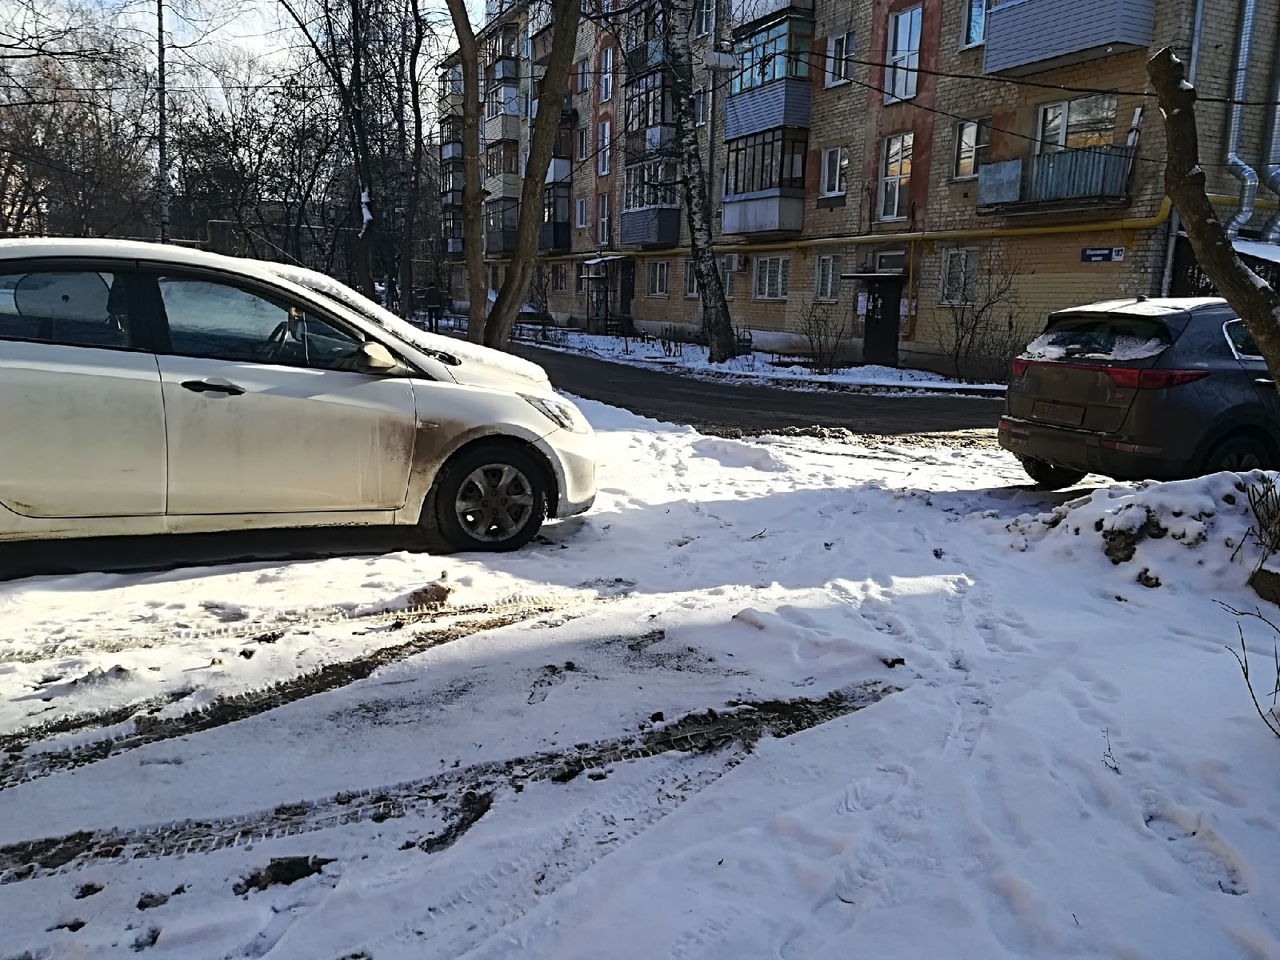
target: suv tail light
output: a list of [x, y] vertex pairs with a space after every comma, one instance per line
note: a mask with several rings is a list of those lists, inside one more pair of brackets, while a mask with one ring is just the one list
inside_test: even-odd
[[1209, 376], [1209, 370], [1170, 370], [1115, 367], [1053, 361], [1034, 361], [1020, 358], [1013, 361], [1012, 370], [1013, 378], [1021, 378], [1032, 364], [1105, 373], [1117, 387], [1124, 389], [1166, 389], [1201, 380]]

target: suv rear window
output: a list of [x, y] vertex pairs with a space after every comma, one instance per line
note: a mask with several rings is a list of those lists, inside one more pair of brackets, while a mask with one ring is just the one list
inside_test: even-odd
[[1041, 360], [1092, 359], [1123, 361], [1145, 359], [1157, 356], [1173, 343], [1173, 338], [1168, 328], [1158, 320], [1151, 318], [1108, 314], [1063, 316], [1051, 319], [1045, 333], [1028, 344], [1023, 354], [1024, 358]]

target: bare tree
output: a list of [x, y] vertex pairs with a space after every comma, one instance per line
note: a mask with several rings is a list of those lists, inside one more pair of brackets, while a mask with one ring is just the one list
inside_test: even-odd
[[1196, 90], [1185, 78], [1184, 63], [1168, 48], [1164, 48], [1148, 61], [1148, 72], [1158, 98], [1166, 129], [1167, 155], [1165, 170], [1165, 190], [1175, 205], [1199, 264], [1252, 334], [1271, 372], [1280, 375], [1280, 294], [1245, 266], [1235, 251], [1206, 194], [1204, 172], [1199, 163], [1198, 133], [1195, 117]]
[[1018, 293], [1018, 279], [1022, 272], [1021, 260], [989, 248], [985, 255], [956, 251], [959, 255], [943, 259], [942, 296], [946, 320], [935, 331], [934, 340], [949, 360], [954, 375], [969, 382], [997, 382], [1006, 379], [1012, 362], [1031, 335], [1017, 322], [1024, 308]]
[[837, 362], [850, 332], [848, 323], [837, 313], [834, 305], [813, 302], [808, 305], [801, 317], [801, 332], [808, 344], [814, 367], [814, 372], [820, 374], [831, 374], [837, 369]]

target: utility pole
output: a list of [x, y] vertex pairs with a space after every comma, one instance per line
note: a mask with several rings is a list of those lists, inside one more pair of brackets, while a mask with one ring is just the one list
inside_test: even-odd
[[167, 135], [167, 117], [165, 61], [164, 10], [164, 0], [157, 0], [158, 81], [158, 181], [160, 216], [160, 243], [168, 243], [170, 238], [170, 200]]

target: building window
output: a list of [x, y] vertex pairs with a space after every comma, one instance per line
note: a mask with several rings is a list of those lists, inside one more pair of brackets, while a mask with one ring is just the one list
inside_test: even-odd
[[577, 228], [586, 228], [588, 224], [588, 199], [584, 197], [576, 199], [576, 215], [575, 224]]
[[846, 191], [846, 180], [845, 175], [847, 164], [847, 157], [842, 147], [824, 148], [822, 155], [820, 192], [822, 196], [844, 195]]
[[587, 289], [589, 273], [589, 267], [584, 260], [577, 263], [576, 292], [579, 295], [587, 293]]
[[885, 138], [881, 174], [880, 220], [906, 219], [908, 210], [908, 198], [913, 146], [913, 133], [905, 133]]
[[735, 269], [730, 269], [731, 265], [725, 257], [718, 258], [718, 270], [721, 280], [724, 293], [726, 299], [730, 300], [734, 298], [736, 264], [740, 261], [736, 258], [741, 255], [734, 255], [734, 261], [733, 265]]
[[612, 98], [613, 78], [613, 46], [606, 46], [601, 49], [600, 102], [608, 101]]
[[902, 273], [905, 269], [905, 253], [901, 251], [877, 252], [874, 259], [874, 271], [878, 273]]
[[513, 174], [518, 172], [519, 155], [517, 142], [513, 141], [499, 141], [489, 144], [484, 154], [485, 174], [489, 177], [496, 177], [505, 174]]
[[978, 249], [967, 248], [945, 250], [942, 274], [942, 287], [939, 303], [945, 305], [967, 305], [973, 302], [973, 293], [978, 274], [979, 254]]
[[611, 198], [610, 194], [602, 193], [597, 196], [597, 243], [603, 246], [608, 246], [610, 238]]
[[589, 91], [589, 61], [585, 58], [577, 62], [577, 77], [576, 92], [580, 94]]
[[563, 293], [567, 291], [567, 266], [563, 263], [554, 263], [551, 267], [552, 291], [555, 293]]
[[647, 294], [651, 297], [667, 297], [669, 288], [669, 261], [652, 261], [647, 264]]
[[956, 125], [956, 152], [953, 178], [960, 179], [977, 177], [979, 168], [987, 162], [990, 142], [990, 117], [985, 119], [961, 121]]
[[519, 86], [506, 83], [491, 83], [488, 89], [486, 99], [486, 119], [494, 119], [502, 115], [519, 116], [521, 99]]
[[985, 38], [985, 17], [988, 0], [966, 0], [966, 7], [964, 15], [964, 35], [962, 39], [962, 45], [966, 47], [973, 46], [983, 43]]
[[789, 257], [759, 257], [755, 259], [754, 300], [786, 300], [788, 293], [789, 269]]
[[694, 36], [703, 36], [711, 32], [714, 24], [715, 8], [715, 0], [695, 0], [696, 6], [694, 14]]
[[569, 203], [570, 185], [566, 183], [559, 183], [546, 188], [544, 192], [544, 223], [558, 223], [567, 225], [569, 221]]
[[1054, 152], [1064, 149], [1085, 149], [1106, 147], [1112, 144], [1114, 136], [1116, 96], [1107, 94], [1086, 96], [1070, 100], [1045, 104], [1040, 107], [1037, 146], [1038, 152]]
[[699, 297], [697, 277], [693, 260], [684, 260], [684, 293], [685, 297], [690, 299]]
[[815, 278], [815, 299], [822, 300], [836, 300], [839, 294], [840, 268], [841, 258], [837, 255], [824, 255], [817, 258]]
[[830, 37], [828, 41], [827, 58], [827, 68], [825, 85], [829, 87], [848, 82], [851, 78], [853, 65], [852, 60], [854, 53], [854, 33], [850, 32], [842, 35]]
[[782, 187], [803, 188], [807, 147], [807, 130], [777, 129], [733, 140], [728, 144], [725, 185], [725, 195], [734, 195]]
[[625, 173], [623, 210], [629, 210], [650, 207], [674, 207], [678, 205], [676, 194], [676, 165], [670, 161], [654, 161], [649, 163], [627, 167]]
[[730, 93], [735, 94], [784, 77], [807, 78], [810, 74], [813, 22], [795, 19], [782, 21], [747, 38], [738, 51], [741, 68], [731, 79]]
[[576, 159], [581, 162], [587, 159], [589, 147], [588, 131], [584, 126], [576, 131], [577, 148], [576, 151]]
[[903, 100], [915, 97], [917, 90], [922, 13], [922, 6], [917, 6], [908, 10], [893, 14], [890, 19], [888, 60], [889, 64], [886, 92], [886, 100]]
[[611, 120], [602, 120], [598, 126], [597, 171], [599, 176], [607, 176], [610, 172], [610, 158]]
[[693, 99], [694, 116], [696, 125], [700, 126], [706, 124], [708, 120], [712, 101], [712, 91], [705, 86], [695, 88]]
[[[674, 112], [670, 82], [665, 72], [649, 73], [625, 86], [626, 101], [626, 129], [631, 132], [641, 132], [647, 128], [673, 124]], [[648, 153], [647, 144], [642, 139], [633, 145], [636, 153]]]

